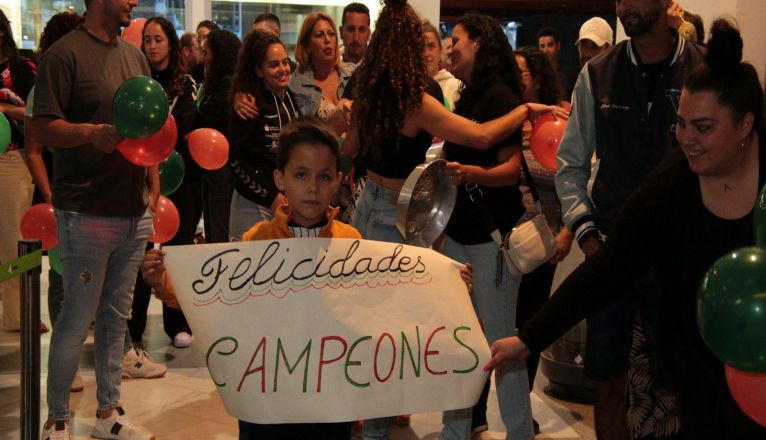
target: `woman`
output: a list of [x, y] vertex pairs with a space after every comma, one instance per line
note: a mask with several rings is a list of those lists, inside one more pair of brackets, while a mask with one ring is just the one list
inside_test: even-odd
[[[402, 0], [388, 0], [381, 12], [365, 56], [375, 63], [364, 63], [358, 68], [354, 96], [352, 127], [343, 145], [345, 154], [353, 157], [358, 153], [367, 170], [368, 179], [352, 216], [352, 223], [361, 233], [364, 238], [402, 244], [403, 238], [395, 226], [396, 199], [406, 178], [415, 167], [423, 162], [433, 136], [464, 145], [486, 149], [506, 138], [518, 129], [529, 114], [551, 111], [567, 114], [562, 109], [536, 104], [517, 107], [498, 119], [479, 124], [449, 112], [440, 101], [429, 93], [441, 95], [441, 91], [428, 75], [424, 58], [424, 43], [421, 22], [414, 10]], [[390, 418], [366, 421], [364, 427], [365, 438], [386, 438]], [[463, 176], [455, 172], [455, 183], [460, 183]]]
[[696, 322], [697, 290], [706, 272], [715, 261], [734, 249], [753, 244], [753, 210], [759, 190], [766, 180], [766, 164], [763, 111], [763, 92], [756, 71], [750, 64], [741, 62], [743, 44], [738, 31], [724, 20], [714, 22], [705, 63], [694, 69], [685, 82], [680, 101], [676, 137], [680, 145], [645, 181], [626, 203], [605, 245], [570, 276], [546, 305], [521, 330], [520, 335], [495, 342], [492, 346], [493, 359], [488, 366], [499, 367], [507, 361], [524, 359], [532, 351], [539, 351], [582, 318], [616, 300], [617, 287], [637, 279], [652, 264], [656, 265], [667, 293], [661, 309], [663, 339], [669, 343], [663, 355], [679, 400], [683, 438], [696, 439], [711, 438], [766, 439], [766, 429], [753, 422], [737, 407], [726, 385], [723, 363], [712, 354], [703, 341]]
[[[202, 170], [191, 157], [185, 140], [193, 125], [197, 114], [197, 110], [193, 96], [196, 85], [192, 77], [185, 73], [180, 58], [180, 43], [175, 29], [171, 22], [163, 17], [151, 17], [146, 22], [143, 29], [142, 49], [150, 64], [152, 76], [163, 88], [168, 95], [170, 111], [176, 122], [178, 137], [176, 149], [183, 159], [185, 170], [183, 181], [177, 190], [168, 196], [179, 210], [180, 223], [178, 232], [166, 245], [173, 245], [193, 244], [197, 226], [202, 212], [201, 199], [201, 182]], [[149, 288], [139, 275], [133, 300], [133, 315], [128, 325], [133, 343], [140, 346], [142, 337], [146, 324], [146, 313], [151, 296]], [[182, 312], [169, 307], [163, 303], [163, 318], [164, 330], [178, 349], [187, 347], [192, 343], [191, 330]]]
[[[485, 150], [479, 150], [451, 142], [445, 145], [448, 173], [454, 181], [460, 181], [455, 207], [447, 225], [444, 254], [458, 261], [474, 266], [473, 302], [489, 342], [515, 334], [516, 299], [521, 278], [508, 272], [504, 261], [498, 257], [500, 249], [489, 233], [497, 228], [504, 235], [517, 223], [524, 210], [518, 185], [521, 160], [521, 129]], [[521, 85], [519, 71], [512, 49], [499, 23], [491, 17], [469, 13], [459, 19], [453, 31], [453, 47], [448, 51], [453, 75], [464, 84], [454, 112], [468, 119], [483, 122], [505, 114], [521, 103]], [[509, 439], [529, 439], [534, 438], [525, 364], [519, 362], [495, 376], [500, 411]], [[446, 413], [442, 438], [470, 439], [471, 408]]]
[[[21, 123], [24, 117], [25, 100], [34, 84], [36, 73], [36, 67], [32, 61], [19, 55], [8, 19], [0, 9], [0, 111], [10, 123], [10, 143], [0, 156], [0, 262], [6, 263], [17, 257], [17, 243], [22, 238], [19, 226], [22, 217], [31, 206], [34, 187], [31, 175], [25, 163], [24, 137]], [[18, 331], [20, 327], [20, 290], [19, 277], [0, 282], [0, 297], [3, 303], [3, 328], [7, 330]]]
[[304, 20], [299, 33], [295, 53], [297, 64], [296, 73], [291, 77], [289, 85], [291, 91], [295, 94], [296, 104], [303, 115], [314, 115], [329, 123], [338, 134], [344, 133], [347, 127], [339, 104], [349, 79], [355, 68], [354, 64], [345, 63], [340, 58], [335, 24], [330, 16], [321, 12], [315, 12], [308, 15]]
[[[536, 160], [529, 148], [529, 139], [532, 127], [530, 123], [524, 123], [524, 157], [539, 195], [543, 211], [550, 228], [556, 235], [557, 251], [551, 259], [549, 264], [542, 265], [530, 273], [523, 276], [519, 292], [516, 326], [520, 327], [548, 300], [557, 263], [566, 257], [570, 250], [574, 236], [563, 223], [560, 204], [556, 193], [554, 181], [555, 171], [547, 169]], [[536, 47], [527, 46], [516, 50], [515, 57], [520, 69], [524, 101], [560, 105], [561, 101], [561, 91], [556, 75], [547, 56]], [[520, 184], [528, 217], [537, 214], [534, 200], [525, 177], [522, 173]], [[530, 392], [532, 389], [538, 366], [540, 353], [534, 353], [526, 360]]]
[[[221, 132], [228, 140], [229, 136], [228, 128], [230, 108], [229, 91], [241, 43], [237, 36], [226, 30], [214, 30], [207, 35], [203, 60], [205, 71], [205, 83], [197, 98], [199, 111], [194, 128], [211, 128]], [[229, 238], [229, 213], [235, 182], [234, 176], [227, 165], [220, 169], [203, 171], [202, 184], [203, 215], [206, 242], [210, 243], [227, 242]]]
[[233, 82], [233, 89], [252, 94], [260, 105], [260, 113], [256, 119], [243, 120], [233, 115], [230, 120], [230, 148], [229, 165], [236, 179], [236, 188], [231, 203], [229, 227], [230, 240], [237, 241], [257, 222], [272, 219], [273, 209], [285, 200], [274, 184], [273, 174], [279, 135], [283, 126], [299, 116], [295, 98], [288, 88], [291, 71], [286, 49], [278, 37], [268, 32], [254, 31], [245, 38], [240, 54]]
[[455, 109], [455, 103], [459, 97], [461, 82], [445, 69], [441, 67], [442, 41], [438, 29], [426, 19], [423, 23], [425, 45], [425, 58], [429, 76], [436, 80], [441, 88], [444, 96], [444, 102], [447, 109], [451, 111]]

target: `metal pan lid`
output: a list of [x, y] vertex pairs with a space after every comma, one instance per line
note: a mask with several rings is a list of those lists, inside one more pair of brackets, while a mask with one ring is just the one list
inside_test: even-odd
[[406, 244], [424, 247], [430, 247], [445, 229], [455, 205], [457, 189], [449, 180], [446, 173], [446, 160], [440, 158], [443, 141], [432, 145], [427, 154], [427, 161], [416, 167], [406, 180], [399, 194], [396, 215], [396, 227], [404, 238]]

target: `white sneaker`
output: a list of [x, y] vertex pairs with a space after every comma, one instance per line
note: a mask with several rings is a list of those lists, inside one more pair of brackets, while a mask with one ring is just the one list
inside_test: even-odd
[[82, 377], [79, 372], [80, 371], [77, 371], [74, 378], [72, 383], [70, 386], [70, 392], [82, 392], [84, 388], [84, 385]]
[[177, 348], [187, 348], [192, 344], [193, 338], [191, 334], [187, 332], [180, 332], [175, 335], [173, 341], [173, 345]]
[[103, 439], [130, 440], [154, 440], [154, 435], [147, 429], [139, 425], [135, 425], [130, 421], [121, 407], [116, 407], [108, 418], [102, 418], [97, 414], [96, 422], [91, 435], [93, 437]]
[[56, 421], [47, 429], [43, 426], [43, 430], [41, 440], [70, 440], [71, 438], [69, 428], [69, 422], [66, 420], [62, 420]]
[[167, 367], [153, 361], [145, 350], [138, 348], [132, 348], [123, 355], [122, 368], [122, 378], [157, 378], [165, 375], [167, 371]]

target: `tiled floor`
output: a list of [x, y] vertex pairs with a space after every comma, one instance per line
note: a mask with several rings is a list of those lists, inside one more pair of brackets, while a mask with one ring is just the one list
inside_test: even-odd
[[[166, 377], [158, 379], [142, 379], [124, 380], [122, 387], [122, 404], [133, 420], [151, 429], [158, 439], [237, 439], [237, 421], [227, 414], [204, 365], [203, 354], [193, 346], [187, 349], [177, 349], [169, 345], [169, 340], [162, 330], [161, 305], [157, 300], [152, 300], [144, 343], [153, 359], [168, 364], [169, 371]], [[533, 414], [540, 424], [542, 433], [536, 439], [594, 439], [591, 407], [553, 399], [543, 392], [546, 382], [545, 377], [539, 374], [532, 397]], [[0, 337], [0, 440], [20, 438], [20, 375], [19, 333], [1, 332]], [[93, 424], [96, 410], [95, 385], [92, 356], [92, 338], [88, 338], [81, 360], [81, 371], [85, 384], [84, 392], [71, 394], [70, 406], [73, 411], [73, 432], [76, 439], [88, 439]], [[413, 414], [411, 427], [393, 427], [391, 435], [392, 440], [437, 439], [441, 426], [441, 413]], [[488, 419], [490, 430], [476, 437], [480, 439], [504, 439], [505, 435], [493, 389], [488, 405]], [[42, 337], [42, 370], [41, 389], [43, 398], [41, 413], [44, 418], [47, 412], [44, 399], [47, 370], [47, 350], [50, 336], [49, 332]], [[47, 314], [47, 275], [41, 278], [43, 295], [42, 302], [43, 321], [50, 323]]]

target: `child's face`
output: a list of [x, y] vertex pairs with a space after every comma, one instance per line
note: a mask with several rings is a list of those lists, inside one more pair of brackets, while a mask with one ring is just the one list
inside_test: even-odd
[[325, 216], [325, 211], [331, 202], [332, 198], [340, 183], [341, 173], [337, 171], [336, 157], [326, 145], [306, 144], [300, 144], [294, 148], [283, 171], [275, 170], [274, 175], [276, 186], [284, 193], [293, 212], [292, 221], [301, 226], [309, 227], [323, 220]]

